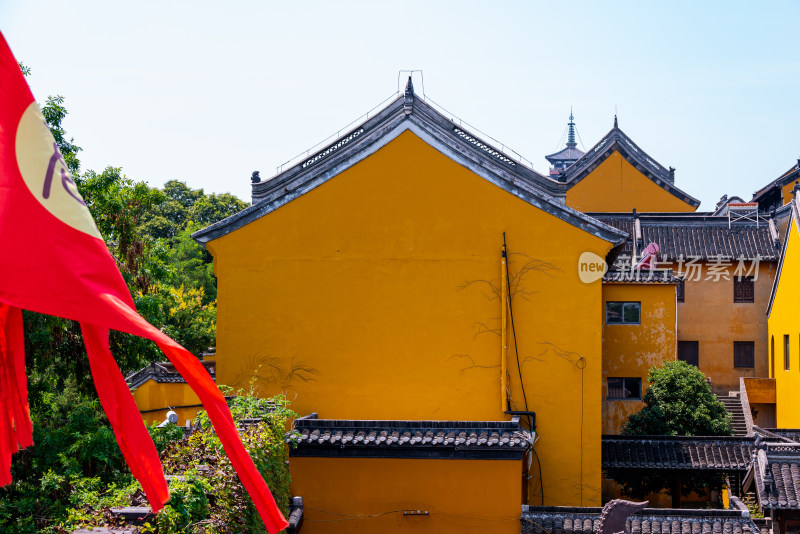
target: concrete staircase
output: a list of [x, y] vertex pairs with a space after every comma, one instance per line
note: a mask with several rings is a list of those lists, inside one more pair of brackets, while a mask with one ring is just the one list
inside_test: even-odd
[[720, 401], [724, 404], [726, 411], [730, 414], [732, 423], [733, 433], [734, 436], [747, 436], [747, 428], [740, 398], [737, 396], [725, 396], [716, 394]]

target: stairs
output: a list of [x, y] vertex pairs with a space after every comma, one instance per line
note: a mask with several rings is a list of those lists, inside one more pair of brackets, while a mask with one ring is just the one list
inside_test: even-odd
[[733, 433], [734, 436], [747, 436], [747, 428], [741, 402], [738, 396], [725, 396], [716, 394], [720, 401], [724, 404], [726, 411], [730, 414], [732, 423]]

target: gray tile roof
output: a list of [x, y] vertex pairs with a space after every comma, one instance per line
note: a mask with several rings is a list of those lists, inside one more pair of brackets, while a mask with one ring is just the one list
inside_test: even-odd
[[665, 469], [688, 470], [747, 471], [755, 447], [753, 438], [726, 437], [646, 436], [611, 436], [607, 435], [602, 437], [602, 469]]
[[[721, 256], [733, 260], [743, 259], [750, 260], [758, 257], [760, 261], [778, 261], [779, 251], [772, 240], [766, 219], [758, 225], [750, 222], [735, 222], [729, 229], [727, 217], [720, 217], [703, 214], [670, 215], [662, 214], [639, 214], [642, 233], [642, 241], [640, 247], [651, 242], [658, 243], [660, 250], [658, 257], [659, 261], [672, 262], [678, 261], [682, 257], [686, 261], [693, 258], [703, 261], [715, 260]], [[630, 237], [634, 235], [634, 218], [632, 214], [614, 214], [592, 213], [591, 216], [606, 224], [627, 232]], [[633, 249], [631, 237], [621, 247], [615, 248], [616, 253], [631, 256]]]
[[575, 161], [582, 157], [586, 153], [574, 147], [565, 147], [565, 148], [555, 153], [544, 156], [550, 163], [554, 163], [560, 160]]
[[[746, 512], [735, 510], [709, 510], [655, 509], [647, 508], [630, 516], [626, 523], [626, 532], [633, 534], [757, 534], [761, 531]], [[602, 508], [544, 507], [524, 506], [521, 518], [521, 534], [537, 534], [541, 533], [552, 534], [591, 533], [598, 532]]]
[[474, 452], [476, 456], [511, 453], [516, 456], [528, 449], [532, 443], [532, 434], [520, 426], [518, 416], [511, 421], [474, 422], [470, 421], [408, 421], [386, 420], [332, 420], [318, 419], [313, 415], [295, 420], [293, 431], [287, 434], [287, 441], [296, 443], [297, 447], [289, 451], [292, 456], [312, 456], [317, 453], [327, 455], [326, 451], [348, 449], [350, 455], [377, 456], [394, 456], [393, 451], [415, 451], [425, 457], [429, 452], [432, 456], [455, 453], [454, 457]]
[[[151, 362], [149, 365], [136, 372], [129, 375], [126, 379], [128, 386], [133, 389], [141, 385], [151, 379], [158, 383], [185, 383], [185, 379], [177, 372], [171, 362]], [[215, 378], [216, 361], [200, 361], [212, 377]]]
[[759, 443], [759, 449], [745, 478], [744, 486], [745, 492], [754, 484], [760, 506], [766, 510], [800, 510], [800, 445], [780, 442]]
[[609, 271], [603, 276], [602, 283], [612, 283], [610, 284], [623, 283], [640, 284], [644, 283], [657, 284], [677, 284], [683, 279], [675, 275], [672, 269], [644, 269], [633, 271]]

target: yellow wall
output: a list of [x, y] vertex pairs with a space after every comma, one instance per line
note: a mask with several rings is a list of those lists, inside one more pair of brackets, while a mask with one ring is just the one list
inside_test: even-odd
[[[515, 325], [529, 408], [536, 412], [547, 505], [596, 505], [600, 504], [601, 352], [601, 283], [583, 284], [577, 276], [578, 257], [586, 250], [604, 257], [610, 244], [526, 203], [464, 168], [407, 131], [371, 156], [313, 190], [240, 229], [209, 243], [218, 279], [218, 384], [244, 385], [255, 372], [266, 395], [285, 391], [299, 414], [318, 412], [321, 418], [479, 420], [501, 420], [500, 365], [500, 254], [504, 230], [509, 244]], [[525, 409], [512, 351], [508, 358], [515, 408]], [[579, 357], [586, 359], [583, 372], [578, 365]]]
[[567, 191], [567, 205], [583, 212], [631, 212], [634, 208], [641, 212], [693, 212], [697, 209], [681, 200], [649, 179], [629, 163], [618, 151], [614, 152], [587, 176]]
[[[291, 458], [292, 494], [302, 496], [304, 500], [303, 533], [380, 533], [404, 530], [416, 533], [520, 533], [521, 483], [520, 460], [450, 460], [362, 458]], [[429, 516], [404, 516], [402, 510], [429, 511]]]
[[[776, 293], [769, 318], [769, 337], [774, 338], [775, 354], [774, 361], [775, 367], [774, 374], [776, 390], [776, 409], [777, 427], [782, 428], [800, 428], [800, 412], [797, 408], [800, 389], [800, 322], [798, 318], [800, 314], [800, 238], [798, 234], [797, 221], [792, 221], [788, 229], [786, 247]], [[784, 334], [789, 336], [790, 370], [785, 370], [783, 349], [784, 345]]]
[[602, 313], [605, 323], [606, 301], [640, 302], [640, 325], [605, 325], [603, 332], [603, 434], [619, 434], [628, 416], [642, 409], [643, 403], [639, 400], [607, 400], [607, 377], [641, 377], [643, 396], [645, 391], [649, 369], [676, 358], [676, 302], [675, 285], [661, 284], [603, 284], [603, 294]]
[[793, 180], [781, 187], [782, 205], [789, 203], [793, 198], [793, 190], [795, 185], [795, 181]]
[[187, 383], [158, 383], [153, 380], [148, 380], [132, 392], [135, 401], [146, 423], [163, 422], [166, 418], [167, 412], [171, 409], [179, 415], [178, 425], [185, 425], [187, 419], [195, 420], [197, 411], [201, 410], [199, 399]]
[[[709, 263], [702, 263], [700, 274], [694, 275], [688, 271], [685, 286], [685, 302], [678, 304], [678, 341], [699, 341], [699, 369], [710, 378], [714, 391], [725, 394], [729, 391], [739, 391], [739, 377], [769, 377], [766, 310], [776, 270], [776, 263], [760, 262], [755, 283], [753, 303], [733, 303], [733, 277], [739, 262], [734, 261], [731, 266], [723, 270], [727, 279], [721, 275], [715, 282], [714, 275], [709, 279]], [[754, 368], [736, 368], [733, 364], [733, 341], [754, 341]], [[679, 271], [679, 266], [673, 263], [672, 267]]]

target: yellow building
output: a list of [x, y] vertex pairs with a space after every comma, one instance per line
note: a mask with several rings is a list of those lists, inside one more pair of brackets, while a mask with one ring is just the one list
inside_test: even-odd
[[647, 389], [647, 378], [650, 368], [675, 359], [677, 332], [676, 287], [680, 281], [670, 270], [634, 271], [612, 271], [604, 277], [603, 292], [604, 327], [603, 332], [603, 434], [618, 434], [629, 416], [643, 408], [642, 397]]
[[[557, 179], [567, 187], [566, 199], [568, 205], [582, 212], [630, 212], [634, 210], [641, 212], [694, 212], [701, 202], [675, 186], [674, 168], [667, 169], [650, 157], [621, 130], [615, 117], [613, 129], [582, 156], [565, 169], [557, 172]], [[547, 157], [554, 160], [555, 154]]]
[[800, 213], [800, 201], [796, 187], [790, 206], [789, 222], [784, 241], [777, 275], [772, 290], [767, 311], [768, 321], [770, 376], [775, 379], [776, 407], [777, 427], [782, 428], [800, 428], [800, 414], [797, 409], [797, 393], [800, 389], [800, 322], [797, 315], [800, 310]]
[[[585, 252], [601, 259], [627, 235], [564, 205], [565, 185], [541, 175], [463, 129], [416, 96], [409, 84], [406, 93], [341, 139], [267, 181], [254, 183], [251, 207], [194, 235], [212, 253], [218, 285], [217, 382], [239, 386], [255, 375], [266, 395], [285, 391], [299, 414], [319, 414], [299, 424], [316, 438], [303, 438], [292, 459], [293, 490], [305, 498], [307, 529], [317, 529], [335, 513], [389, 520], [342, 523], [334, 529], [382, 531], [398, 528], [465, 530], [519, 531], [519, 504], [599, 505], [602, 360], [601, 280], [585, 283], [579, 278], [578, 261]], [[406, 435], [407, 447], [396, 447], [385, 439], [392, 429]], [[419, 486], [458, 488], [464, 500]], [[360, 488], [351, 494], [342, 490], [341, 477]], [[327, 444], [314, 455], [309, 441]], [[522, 457], [535, 438], [534, 457]], [[420, 482], [397, 483], [404, 474]], [[430, 514], [405, 514], [413, 507]], [[454, 429], [437, 437], [442, 426]], [[325, 428], [342, 430], [338, 438]], [[460, 447], [458, 435], [470, 442]]]
[[767, 185], [756, 191], [753, 195], [752, 201], [758, 203], [761, 211], [768, 213], [788, 204], [792, 200], [793, 196], [792, 192], [796, 181], [800, 180], [800, 159], [796, 164]]

